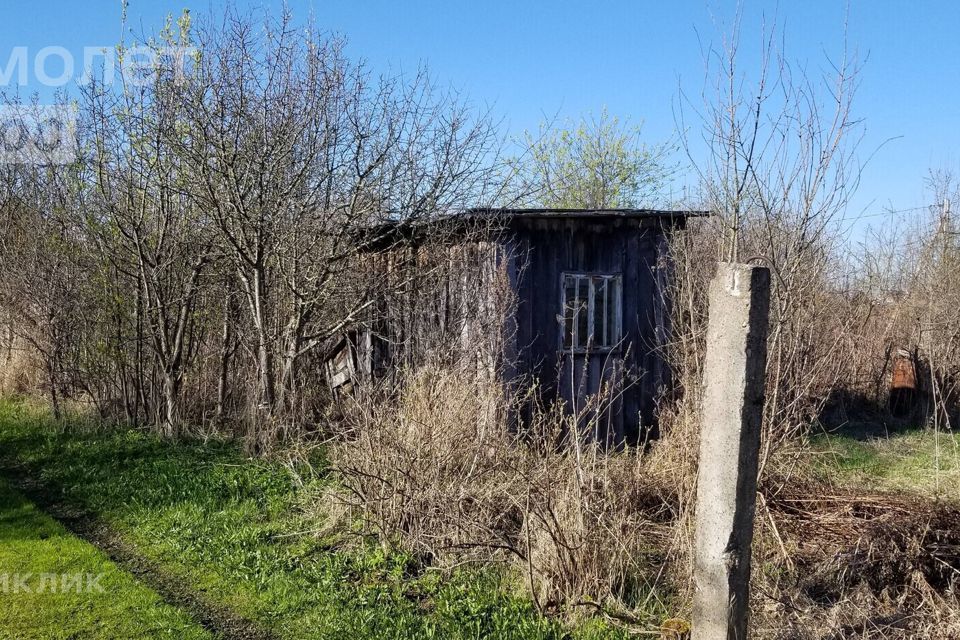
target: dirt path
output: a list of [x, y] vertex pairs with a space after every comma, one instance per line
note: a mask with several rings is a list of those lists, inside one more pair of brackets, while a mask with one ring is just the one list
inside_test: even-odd
[[274, 636], [252, 621], [237, 614], [228, 608], [210, 601], [201, 595], [190, 590], [178, 579], [167, 572], [159, 565], [141, 556], [133, 546], [123, 541], [119, 535], [99, 519], [65, 503], [46, 487], [34, 480], [22, 466], [11, 464], [9, 460], [4, 460], [0, 465], [0, 474], [13, 486], [71, 532], [102, 550], [111, 560], [156, 592], [167, 603], [180, 608], [202, 627], [224, 640], [273, 640]]

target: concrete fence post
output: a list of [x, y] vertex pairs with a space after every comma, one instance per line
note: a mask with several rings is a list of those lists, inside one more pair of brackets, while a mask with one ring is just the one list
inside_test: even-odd
[[692, 626], [692, 640], [745, 640], [747, 636], [751, 558], [766, 361], [766, 344], [770, 289], [770, 271], [765, 267], [721, 262], [709, 289], [709, 314], [705, 354], [698, 482], [697, 486], [694, 577], [695, 587]]

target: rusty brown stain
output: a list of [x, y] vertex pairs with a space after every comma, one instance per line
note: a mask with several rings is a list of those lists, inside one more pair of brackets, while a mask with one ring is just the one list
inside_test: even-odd
[[891, 389], [916, 389], [917, 385], [917, 379], [914, 361], [910, 353], [901, 349], [894, 355], [893, 359], [892, 368]]

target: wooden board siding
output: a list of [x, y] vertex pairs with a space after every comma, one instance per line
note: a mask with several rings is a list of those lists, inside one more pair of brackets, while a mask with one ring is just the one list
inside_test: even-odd
[[[616, 446], [625, 443], [635, 444], [656, 433], [655, 411], [658, 395], [670, 385], [670, 372], [659, 351], [669, 335], [669, 311], [666, 296], [670, 273], [666, 233], [684, 225], [684, 216], [625, 214], [516, 213], [492, 234], [467, 237], [427, 245], [425, 241], [388, 250], [370, 251], [367, 265], [384, 284], [357, 341], [359, 369], [378, 379], [393, 378], [398, 370], [443, 362], [442, 357], [475, 363], [479, 377], [501, 376], [507, 395], [536, 379], [543, 401], [562, 398], [569, 409], [582, 406], [607, 384], [619, 385], [615, 399], [596, 421], [600, 426], [588, 436]], [[617, 275], [621, 284], [621, 341], [617, 349], [569, 354], [562, 349], [562, 274]]]
[[[601, 430], [593, 436], [613, 443], [641, 441], [646, 429], [653, 427], [656, 395], [664, 380], [665, 365], [655, 349], [665, 336], [667, 315], [662, 307], [663, 265], [658, 263], [664, 249], [664, 232], [655, 225], [636, 220], [524, 219], [511, 224], [511, 248], [518, 260], [516, 325], [517, 375], [536, 376], [546, 395], [561, 396], [569, 407], [582, 407], [605, 383], [620, 382], [623, 387], [618, 399], [600, 419]], [[561, 351], [561, 275], [565, 272], [619, 274], [622, 279], [622, 343], [619, 349], [608, 352], [573, 354]]]
[[506, 272], [507, 266], [502, 254], [503, 246], [500, 242], [472, 241], [440, 247], [417, 247], [375, 254], [370, 265], [382, 280], [379, 294], [365, 324], [369, 345], [369, 368], [377, 379], [389, 379], [399, 370], [437, 363], [446, 358], [475, 363], [478, 373], [488, 376], [499, 368], [503, 350], [506, 308], [513, 299]]

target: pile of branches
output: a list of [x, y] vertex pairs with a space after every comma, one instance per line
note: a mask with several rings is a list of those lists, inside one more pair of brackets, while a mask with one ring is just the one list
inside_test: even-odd
[[757, 624], [778, 632], [759, 635], [783, 638], [955, 638], [960, 631], [960, 600], [955, 589], [960, 582], [960, 508], [918, 496], [840, 489], [804, 481], [762, 501], [770, 517], [757, 520], [762, 532], [755, 554], [755, 582], [759, 612]]

